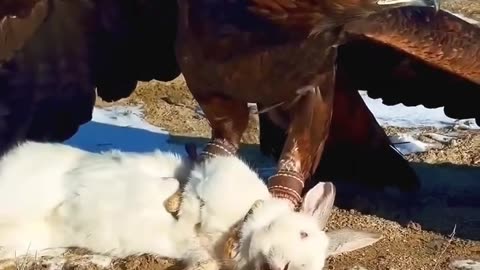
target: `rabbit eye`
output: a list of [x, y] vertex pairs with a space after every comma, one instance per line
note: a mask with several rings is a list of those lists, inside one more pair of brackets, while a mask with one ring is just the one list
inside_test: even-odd
[[307, 233], [303, 231], [300, 232], [301, 239], [307, 238], [308, 237], [308, 233]]

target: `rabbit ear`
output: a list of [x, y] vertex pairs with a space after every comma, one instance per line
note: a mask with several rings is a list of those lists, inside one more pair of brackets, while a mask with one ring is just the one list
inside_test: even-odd
[[356, 250], [373, 244], [381, 239], [382, 239], [382, 235], [378, 233], [368, 232], [349, 229], [342, 229], [338, 230], [332, 231], [326, 233], [329, 238], [329, 244], [327, 254], [327, 256], [332, 256]]
[[335, 186], [330, 182], [319, 182], [318, 184], [308, 191], [304, 197], [301, 209], [302, 212], [309, 214], [313, 216], [317, 217], [320, 228], [322, 229], [325, 227], [332, 210], [336, 192]]

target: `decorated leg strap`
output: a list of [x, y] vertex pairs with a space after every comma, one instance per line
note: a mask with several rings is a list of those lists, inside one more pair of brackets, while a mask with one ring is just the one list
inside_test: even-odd
[[302, 199], [301, 195], [304, 187], [304, 183], [302, 175], [300, 173], [292, 171], [286, 171], [280, 170], [275, 174], [268, 178], [268, 188], [273, 197], [286, 199], [291, 202], [295, 209], [297, 209], [301, 206]]

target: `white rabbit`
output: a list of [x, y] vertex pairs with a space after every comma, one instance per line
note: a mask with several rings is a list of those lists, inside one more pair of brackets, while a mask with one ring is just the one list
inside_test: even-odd
[[176, 243], [188, 236], [175, 229], [176, 219], [164, 208], [164, 202], [179, 189], [179, 179], [186, 179], [191, 169], [191, 161], [172, 153], [156, 151], [149, 153], [129, 153], [114, 151], [99, 154], [85, 151], [62, 144], [26, 142], [6, 153], [0, 161], [0, 246], [2, 246], [2, 256], [10, 258], [48, 248], [71, 247], [85, 247], [95, 252], [118, 256], [123, 256], [138, 253], [151, 253], [173, 258], [180, 258], [187, 247], [180, 246]]
[[214, 157], [195, 166], [185, 187], [178, 217], [180, 225], [191, 229], [193, 224], [199, 224], [198, 233], [212, 244], [208, 254], [202, 254], [206, 262], [209, 255], [223, 265], [210, 265], [202, 268], [211, 270], [223, 267], [238, 269], [265, 269], [264, 266], [269, 266], [271, 270], [321, 270], [328, 256], [361, 248], [374, 243], [382, 237], [377, 234], [346, 229], [325, 233], [324, 228], [331, 211], [335, 195], [335, 189], [332, 183], [319, 183], [305, 195], [301, 211], [295, 212], [287, 201], [272, 197], [265, 184], [249, 166], [237, 157], [229, 156], [227, 157]]
[[[49, 248], [68, 247], [83, 247], [95, 252], [117, 256], [145, 253], [186, 260], [189, 269], [217, 269], [223, 265], [245, 270], [250, 266], [260, 267], [265, 262], [273, 269], [284, 268], [286, 261], [290, 270], [322, 268], [327, 255], [355, 249], [371, 244], [380, 238], [375, 234], [356, 232], [357, 242], [353, 241], [345, 231], [336, 232], [338, 246], [333, 244], [322, 230], [333, 202], [334, 186], [325, 182], [320, 184], [306, 194], [302, 213], [295, 213], [285, 201], [272, 198], [263, 182], [249, 166], [236, 157], [215, 157], [195, 166], [184, 191], [178, 223], [164, 207], [165, 201], [175, 193], [180, 185], [177, 179], [184, 179], [192, 167], [190, 162], [176, 155], [157, 151], [150, 153], [137, 154], [114, 151], [100, 154], [92, 153], [60, 144], [39, 143], [27, 142], [6, 154], [0, 162], [0, 246], [7, 250], [4, 255], [12, 256]], [[233, 230], [238, 222], [241, 226], [237, 253], [232, 257], [225, 256], [223, 249], [228, 248]], [[257, 200], [263, 201], [247, 216], [248, 211]], [[247, 214], [246, 222], [240, 223]]]

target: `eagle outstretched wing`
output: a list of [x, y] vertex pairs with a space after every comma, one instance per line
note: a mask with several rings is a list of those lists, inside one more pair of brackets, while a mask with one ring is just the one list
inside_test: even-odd
[[0, 153], [20, 139], [32, 139], [61, 141], [73, 135], [80, 125], [90, 120], [95, 100], [95, 88], [100, 97], [108, 101], [116, 100], [130, 95], [135, 88], [137, 81], [155, 79], [165, 81], [170, 80], [178, 76], [180, 72], [176, 62], [174, 47], [176, 28], [177, 5], [175, 1], [137, 0], [71, 0], [67, 1], [53, 0], [40, 0], [27, 17], [4, 17], [0, 22]]
[[428, 108], [443, 107], [447, 116], [458, 119], [473, 118], [480, 124], [480, 107], [478, 103], [480, 99], [480, 27], [470, 23], [446, 11], [441, 10], [437, 13], [429, 9], [409, 7], [390, 11], [382, 14], [378, 14], [357, 22], [346, 25], [345, 30], [348, 41], [339, 48], [338, 63], [339, 72], [345, 76], [350, 84], [357, 89], [366, 90], [369, 96], [373, 98], [382, 98], [384, 104], [391, 105], [402, 103], [408, 106], [423, 105]]

